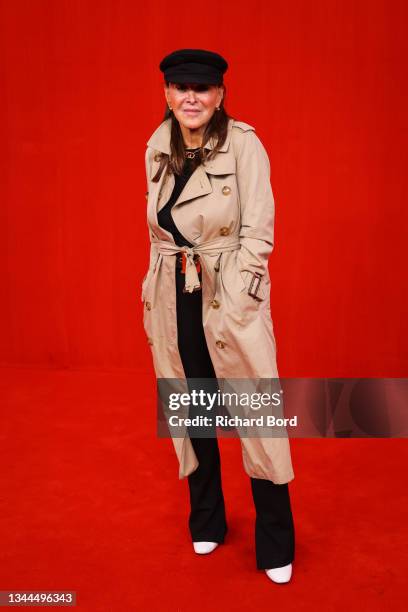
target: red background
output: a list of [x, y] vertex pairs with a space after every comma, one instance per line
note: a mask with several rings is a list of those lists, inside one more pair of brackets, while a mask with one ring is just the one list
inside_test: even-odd
[[[276, 205], [276, 246], [271, 258], [272, 306], [280, 376], [406, 376], [406, 273], [407, 223], [406, 154], [407, 130], [407, 2], [394, 0], [281, 0], [170, 3], [163, 0], [141, 4], [128, 0], [0, 0], [0, 287], [0, 397], [6, 400], [0, 431], [1, 589], [77, 590], [79, 608], [91, 612], [118, 612], [145, 609], [191, 610], [270, 609], [301, 610], [353, 610], [363, 602], [369, 611], [406, 610], [406, 487], [403, 475], [407, 452], [405, 439], [291, 439], [295, 478], [290, 487], [296, 534], [296, 560], [290, 585], [275, 585], [256, 569], [253, 538], [255, 512], [238, 440], [220, 440], [229, 531], [226, 543], [209, 556], [194, 555], [188, 531], [188, 483], [177, 481], [178, 465], [171, 441], [156, 438], [154, 369], [142, 325], [141, 282], [148, 264], [144, 156], [147, 139], [162, 120], [164, 105], [159, 59], [178, 47], [201, 47], [220, 51], [231, 64], [226, 76], [228, 110], [234, 117], [254, 125], [269, 154]], [[139, 374], [150, 374], [147, 386]]]
[[178, 6], [161, 0], [141, 6], [134, 2], [96, 1], [1, 1], [1, 133], [0, 164], [1, 236], [0, 364], [82, 368], [136, 368], [152, 372], [150, 350], [143, 335], [140, 284], [148, 264], [144, 154], [147, 139], [162, 120], [164, 101], [159, 60], [175, 48], [193, 46], [217, 50], [228, 59], [226, 108], [234, 117], [254, 125], [269, 154], [276, 205], [276, 243], [270, 262], [272, 277], [272, 307], [281, 376], [406, 376], [406, 229], [406, 138], [407, 134], [406, 5], [405, 1], [223, 2]]

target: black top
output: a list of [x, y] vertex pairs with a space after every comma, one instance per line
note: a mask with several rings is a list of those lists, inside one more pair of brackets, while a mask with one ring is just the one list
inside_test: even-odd
[[[168, 201], [161, 209], [158, 213], [158, 222], [160, 226], [171, 233], [177, 246], [193, 246], [179, 231], [174, 222], [171, 212], [171, 210], [181, 193], [193, 172], [191, 159], [186, 158], [184, 163], [182, 172], [180, 175], [174, 174], [175, 180], [175, 185]], [[199, 149], [199, 147], [195, 149], [185, 149], [188, 151], [195, 151]]]

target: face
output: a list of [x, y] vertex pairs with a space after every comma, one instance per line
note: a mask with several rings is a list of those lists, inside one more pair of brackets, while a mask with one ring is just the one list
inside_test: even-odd
[[182, 84], [169, 83], [169, 87], [165, 86], [165, 94], [168, 105], [171, 107], [176, 118], [183, 127], [190, 129], [195, 129], [203, 127], [209, 122], [217, 107], [221, 103], [223, 96], [223, 86], [188, 83]]

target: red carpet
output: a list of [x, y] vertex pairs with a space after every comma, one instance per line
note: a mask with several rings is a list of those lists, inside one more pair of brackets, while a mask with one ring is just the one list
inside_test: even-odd
[[296, 557], [292, 582], [278, 586], [256, 569], [253, 536], [254, 513], [248, 478], [242, 468], [239, 440], [220, 440], [229, 531], [225, 543], [211, 555], [199, 557], [193, 553], [187, 526], [188, 510], [187, 482], [178, 480], [177, 463], [170, 440], [156, 439], [155, 400], [137, 371], [99, 372], [15, 369], [0, 369], [3, 402], [1, 418], [1, 547], [0, 590], [76, 590], [79, 610], [123, 612], [148, 609], [185, 612], [192, 610], [325, 610], [362, 609], [367, 610], [404, 609], [407, 532], [404, 508], [406, 501], [406, 480], [403, 468], [407, 460], [406, 440], [291, 440], [295, 477], [290, 486], [296, 533]]

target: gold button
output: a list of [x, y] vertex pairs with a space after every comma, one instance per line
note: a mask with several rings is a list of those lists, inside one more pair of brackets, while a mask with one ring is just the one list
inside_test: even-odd
[[212, 308], [217, 309], [220, 307], [220, 303], [216, 300], [215, 299], [211, 301], [211, 304]]
[[150, 311], [151, 309], [151, 303], [147, 301], [145, 304], [146, 308], [146, 309]]
[[154, 160], [155, 162], [159, 162], [160, 161], [162, 156], [160, 155], [162, 154], [158, 153], [156, 155], [155, 153]]
[[228, 186], [224, 186], [222, 189], [222, 193], [225, 195], [229, 195], [231, 192], [231, 188]]
[[225, 347], [225, 343], [223, 341], [219, 340], [216, 341], [216, 346], [219, 348], [223, 348]]
[[148, 198], [149, 192], [148, 191], [145, 193], [146, 201]]
[[229, 235], [230, 231], [228, 227], [221, 227], [219, 231], [220, 233], [220, 235], [225, 236]]
[[147, 339], [149, 345], [153, 345], [153, 341], [149, 336]]

